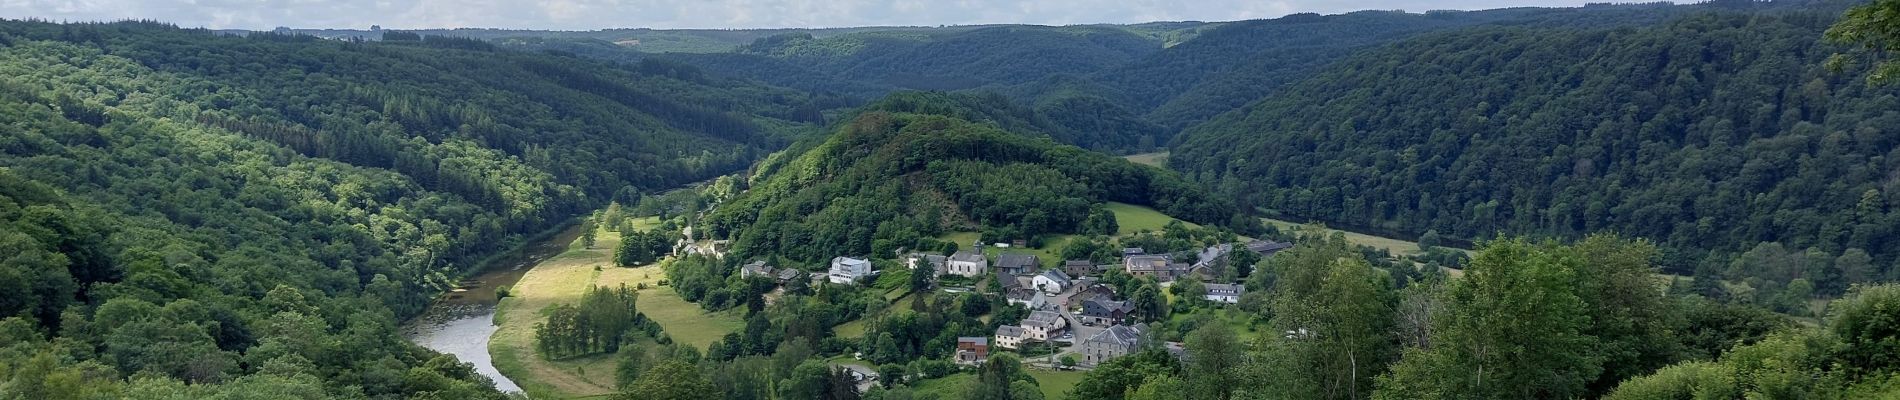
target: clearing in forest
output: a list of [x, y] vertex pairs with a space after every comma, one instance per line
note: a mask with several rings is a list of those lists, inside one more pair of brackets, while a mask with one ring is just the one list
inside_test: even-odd
[[[561, 254], [537, 264], [510, 289], [510, 296], [499, 304], [495, 320], [499, 327], [490, 342], [489, 351], [498, 369], [521, 386], [531, 398], [569, 398], [601, 396], [615, 393], [615, 361], [610, 353], [551, 361], [540, 356], [535, 348], [534, 325], [543, 321], [542, 310], [559, 303], [576, 303], [588, 287], [648, 284], [648, 289], [640, 291], [638, 308], [658, 324], [673, 338], [702, 349], [713, 340], [740, 327], [742, 321], [730, 313], [707, 313], [694, 304], [683, 301], [668, 287], [657, 286], [665, 274], [657, 265], [622, 269], [612, 265], [613, 248], [620, 238], [620, 233], [600, 230], [593, 248], [587, 248], [577, 239]], [[635, 224], [653, 226], [652, 220]]]

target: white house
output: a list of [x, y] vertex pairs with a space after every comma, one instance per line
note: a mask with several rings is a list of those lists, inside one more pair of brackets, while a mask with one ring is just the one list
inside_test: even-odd
[[1206, 291], [1205, 298], [1210, 301], [1231, 304], [1236, 304], [1245, 292], [1245, 286], [1242, 284], [1228, 284], [1209, 283], [1204, 285]]
[[830, 282], [837, 284], [855, 284], [862, 279], [873, 274], [871, 264], [868, 260], [843, 256], [832, 259], [828, 273]]
[[1035, 310], [1043, 308], [1047, 303], [1044, 295], [1040, 292], [1030, 288], [1011, 288], [1006, 290], [1005, 297], [1009, 304], [1023, 305], [1026, 309]]
[[1068, 275], [1059, 269], [1049, 269], [1037, 275], [1033, 278], [1034, 286], [1047, 293], [1061, 293], [1073, 283]]
[[948, 262], [947, 274], [955, 275], [973, 278], [979, 277], [988, 272], [988, 260], [981, 252], [966, 250], [955, 252], [949, 259]]
[[947, 262], [947, 257], [938, 255], [919, 253], [912, 253], [906, 259], [906, 265], [908, 269], [915, 270], [919, 268], [925, 268], [935, 276], [944, 275]]
[[1013, 325], [1004, 325], [998, 327], [995, 333], [994, 342], [995, 346], [1004, 348], [1013, 349], [1019, 348], [1026, 336], [1026, 332], [1022, 327]]
[[1027, 339], [1046, 341], [1060, 333], [1063, 329], [1067, 328], [1067, 321], [1059, 313], [1048, 311], [1036, 311], [1031, 313], [1021, 321], [1020, 325], [1025, 332]]

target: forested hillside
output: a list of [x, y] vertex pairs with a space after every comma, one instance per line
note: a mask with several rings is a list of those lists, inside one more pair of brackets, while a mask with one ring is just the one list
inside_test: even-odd
[[1001, 26], [976, 29], [873, 29], [837, 34], [818, 32], [787, 32], [758, 39], [731, 52], [653, 55], [597, 43], [533, 42], [530, 48], [555, 48], [607, 59], [661, 58], [699, 66], [715, 75], [745, 78], [782, 86], [867, 100], [902, 89], [997, 91], [1065, 126], [1095, 132], [1087, 141], [1057, 140], [1087, 148], [1120, 153], [1149, 151], [1169, 143], [1176, 132], [1248, 103], [1311, 76], [1332, 63], [1363, 50], [1425, 33], [1485, 25], [1552, 27], [1594, 27], [1643, 25], [1721, 7], [1771, 7], [1763, 5], [1726, 5], [1604, 4], [1581, 8], [1518, 8], [1467, 12], [1443, 11], [1420, 13], [1365, 11], [1336, 15], [1298, 14], [1274, 19], [1208, 24], [1187, 22], [1113, 26]]
[[[1171, 158], [1172, 165], [1245, 202], [1279, 214], [1392, 232], [1480, 238], [1507, 231], [1568, 237], [1608, 230], [1654, 239], [1676, 251], [1665, 266], [1676, 272], [1727, 267], [1728, 256], [1767, 242], [1780, 243], [1757, 254], [1768, 257], [1827, 257], [1865, 250], [1877, 266], [1892, 265], [1897, 255], [1893, 181], [1897, 91], [1890, 87], [1869, 87], [1857, 71], [1829, 71], [1822, 61], [1844, 47], [1823, 43], [1821, 33], [1839, 17], [1839, 8], [1765, 13], [1710, 13], [1652, 27], [1600, 30], [1485, 28], [1429, 36], [1359, 55], [1300, 85], [1187, 132]], [[1806, 278], [1832, 294], [1853, 282], [1871, 279], [1876, 271], [1835, 271], [1825, 263], [1786, 273], [1779, 279]]]
[[0, 215], [0, 354], [1, 392], [45, 399], [79, 394], [132, 398], [204, 398], [218, 395], [376, 397], [429, 394], [462, 399], [500, 396], [467, 366], [409, 344], [396, 334], [396, 323], [419, 312], [431, 296], [479, 261], [600, 203], [738, 170], [798, 134], [805, 97], [793, 92], [653, 69], [624, 68], [580, 59], [500, 51], [483, 42], [397, 35], [384, 43], [353, 43], [278, 35], [226, 36], [150, 23], [75, 24], [5, 21], [0, 28]]
[[974, 118], [992, 115], [949, 97], [897, 94], [894, 99], [873, 106], [844, 123], [824, 142], [794, 148], [793, 153], [776, 155], [757, 166], [749, 191], [715, 211], [707, 220], [715, 235], [735, 238], [736, 253], [751, 255], [777, 255], [796, 260], [817, 261], [843, 255], [887, 254], [899, 247], [917, 249], [919, 242], [950, 230], [988, 227], [1016, 233], [1015, 237], [993, 239], [1024, 239], [1045, 234], [1074, 233], [1093, 208], [1110, 201], [1152, 206], [1174, 216], [1201, 223], [1224, 223], [1234, 215], [1232, 206], [1169, 173], [1040, 138], [1005, 131], [1025, 124], [1007, 119], [995, 123], [971, 122]]

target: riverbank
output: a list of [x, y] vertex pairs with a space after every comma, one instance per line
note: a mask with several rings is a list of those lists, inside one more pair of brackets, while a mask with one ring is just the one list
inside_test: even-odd
[[521, 388], [493, 365], [488, 349], [490, 338], [498, 328], [493, 321], [499, 301], [498, 291], [515, 284], [535, 265], [564, 251], [566, 243], [571, 243], [582, 234], [580, 225], [572, 223], [538, 236], [528, 244], [486, 260], [480, 272], [459, 282], [456, 288], [438, 297], [423, 314], [404, 324], [404, 336], [414, 343], [439, 352], [456, 356], [458, 360], [473, 364], [477, 372], [495, 381], [497, 389], [506, 392], [522, 392]]
[[[615, 361], [610, 354], [549, 361], [536, 354], [533, 325], [541, 321], [540, 311], [558, 303], [575, 303], [588, 287], [648, 284], [649, 288], [640, 292], [638, 307], [677, 340], [703, 349], [705, 344], [739, 327], [742, 322], [735, 316], [724, 313], [706, 313], [696, 305], [679, 300], [670, 288], [657, 285], [666, 276], [659, 266], [623, 268], [613, 266], [613, 246], [621, 240], [619, 232], [596, 231], [596, 245], [589, 249], [576, 240], [567, 241], [564, 251], [533, 266], [510, 288], [510, 297], [502, 300], [494, 318], [496, 329], [487, 346], [496, 368], [519, 384], [531, 398], [542, 399], [589, 398], [616, 393]], [[657, 222], [649, 219], [635, 225], [635, 229], [652, 229]]]

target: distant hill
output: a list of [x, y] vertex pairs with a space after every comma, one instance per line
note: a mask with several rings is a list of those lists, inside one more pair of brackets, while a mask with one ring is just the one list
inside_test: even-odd
[[821, 142], [794, 147], [794, 151], [770, 158], [757, 167], [748, 191], [706, 218], [714, 234], [735, 238], [735, 250], [742, 254], [778, 255], [797, 260], [816, 261], [839, 255], [864, 255], [908, 246], [951, 229], [1000, 226], [1025, 235], [1075, 232], [1085, 218], [1108, 201], [1151, 206], [1170, 215], [1201, 223], [1223, 223], [1234, 214], [1232, 207], [1168, 172], [1022, 134], [1007, 132], [1004, 127], [1022, 127], [1025, 122], [1004, 118], [974, 123], [990, 113], [943, 99], [925, 96], [881, 103], [842, 123], [837, 132]]
[[1431, 231], [1463, 238], [1483, 238], [1505, 231], [1569, 237], [1605, 230], [1649, 238], [1683, 251], [1669, 266], [1686, 274], [1707, 250], [1736, 254], [1766, 241], [1835, 255], [1848, 248], [1867, 249], [1881, 266], [1900, 258], [1892, 174], [1896, 89], [1866, 86], [1856, 71], [1829, 72], [1822, 61], [1838, 49], [1821, 41], [1821, 34], [1840, 14], [1840, 8], [1707, 13], [1656, 26], [1609, 29], [1542, 29], [1530, 27], [1492, 27], [1429, 35], [1357, 55], [1310, 79], [1184, 133], [1169, 163], [1240, 201], [1286, 215], [1411, 234]]

